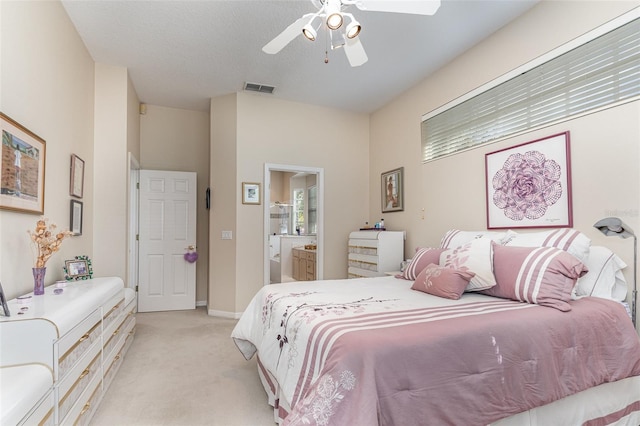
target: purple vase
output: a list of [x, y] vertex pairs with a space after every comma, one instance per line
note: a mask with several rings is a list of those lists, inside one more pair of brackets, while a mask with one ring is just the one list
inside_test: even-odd
[[34, 295], [44, 295], [44, 279], [46, 272], [46, 267], [42, 267], [40, 268], [32, 268], [33, 275], [34, 279]]

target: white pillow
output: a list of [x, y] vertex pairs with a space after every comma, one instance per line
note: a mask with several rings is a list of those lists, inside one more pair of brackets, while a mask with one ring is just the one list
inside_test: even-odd
[[473, 239], [465, 244], [458, 247], [446, 249], [440, 255], [439, 265], [452, 268], [463, 271], [475, 273], [471, 280], [464, 291], [478, 291], [488, 289], [496, 285], [496, 280], [493, 271], [493, 260], [492, 239], [487, 237]]
[[499, 244], [503, 244], [507, 240], [516, 233], [510, 230], [498, 232], [494, 231], [463, 231], [455, 229], [447, 231], [441, 240], [440, 245], [441, 248], [452, 248], [461, 246], [475, 239], [484, 237], [492, 240]]
[[563, 250], [574, 256], [579, 260], [584, 263], [588, 257], [591, 241], [586, 235], [574, 229], [565, 228], [556, 230], [526, 233], [517, 233], [513, 232], [505, 242], [504, 245], [508, 246], [531, 247], [555, 247]]
[[589, 272], [578, 280], [574, 290], [573, 298], [578, 298], [588, 296], [592, 296], [621, 301], [626, 300], [627, 290], [627, 284], [621, 270], [627, 266], [619, 257], [608, 248], [600, 246], [592, 246], [585, 263], [589, 270]]

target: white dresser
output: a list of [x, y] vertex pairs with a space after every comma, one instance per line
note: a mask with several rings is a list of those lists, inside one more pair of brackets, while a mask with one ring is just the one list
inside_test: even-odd
[[125, 289], [122, 279], [115, 277], [106, 277], [67, 283], [60, 294], [54, 294], [55, 286], [46, 287], [44, 296], [31, 296], [31, 302], [22, 304], [18, 299], [8, 301], [11, 317], [0, 317], [0, 425], [84, 425], [88, 424], [102, 397], [113, 379], [134, 337], [136, 307], [135, 292], [131, 289]]
[[384, 276], [386, 272], [399, 270], [404, 257], [404, 231], [368, 231], [352, 231], [349, 236], [348, 249], [348, 277], [352, 278]]

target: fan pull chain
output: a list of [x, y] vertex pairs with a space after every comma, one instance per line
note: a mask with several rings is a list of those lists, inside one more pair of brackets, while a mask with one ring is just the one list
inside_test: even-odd
[[326, 26], [327, 25], [323, 25], [325, 28], [325, 56], [324, 63], [327, 64], [329, 63], [328, 54], [328, 50], [329, 40], [330, 36], [329, 31]]

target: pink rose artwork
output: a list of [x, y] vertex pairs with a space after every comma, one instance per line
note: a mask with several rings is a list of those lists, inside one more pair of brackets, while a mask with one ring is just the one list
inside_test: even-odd
[[523, 154], [519, 153], [510, 155], [501, 168], [493, 177], [492, 184], [495, 191], [493, 195], [493, 204], [504, 211], [505, 216], [514, 221], [520, 221], [524, 219], [538, 219], [545, 215], [548, 207], [556, 203], [562, 195], [563, 189], [560, 182], [561, 168], [559, 164], [552, 159], [548, 159], [538, 151], [529, 151]]

